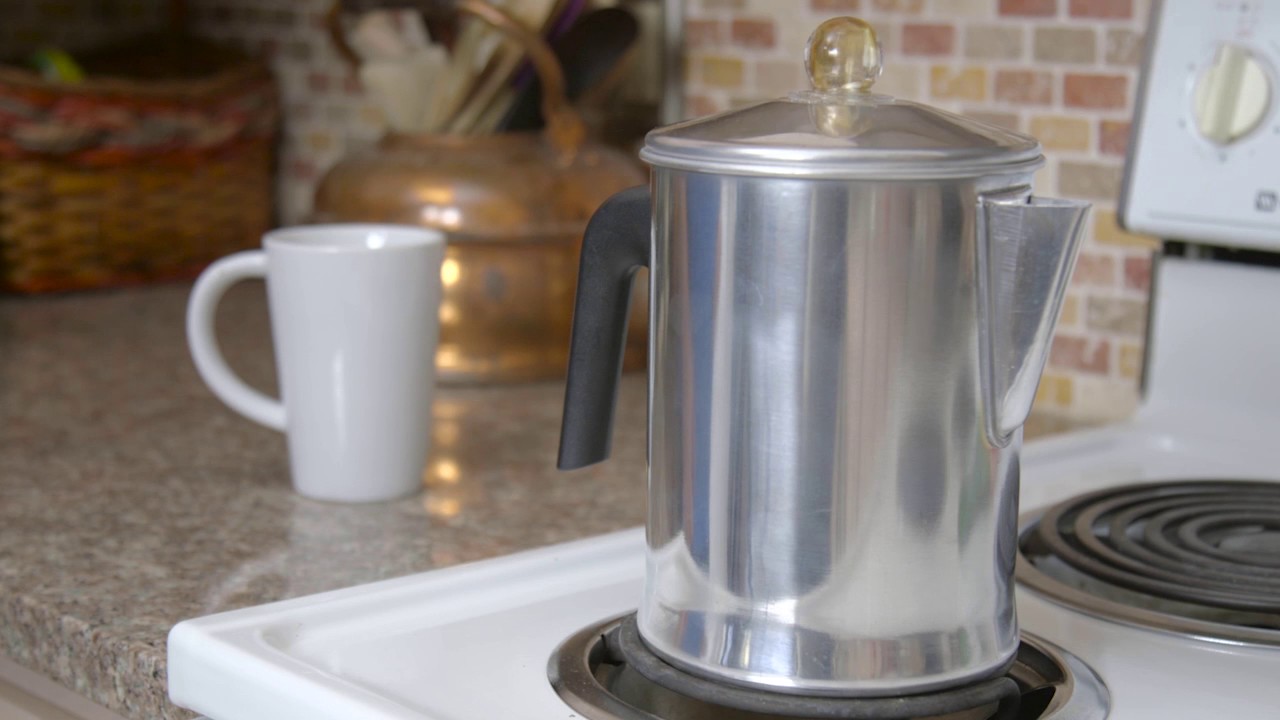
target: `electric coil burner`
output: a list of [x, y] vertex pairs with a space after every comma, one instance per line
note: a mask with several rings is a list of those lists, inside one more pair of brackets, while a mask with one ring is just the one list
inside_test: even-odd
[[1093, 671], [1073, 656], [1041, 640], [1024, 635], [1016, 659], [1004, 675], [951, 690], [914, 696], [869, 698], [844, 698], [789, 695], [727, 685], [682, 672], [649, 651], [639, 637], [633, 614], [581, 630], [562, 644], [552, 656], [547, 669], [553, 685], [565, 702], [590, 720], [706, 720], [777, 720], [807, 718], [898, 720], [933, 718], [952, 720], [1090, 719], [1106, 717], [1109, 702], [1106, 689]]
[[1280, 483], [1234, 481], [1187, 481], [1129, 485], [1081, 495], [1051, 507], [1022, 534], [1017, 579], [1047, 596], [1088, 613], [1128, 623], [1231, 641], [1280, 645]]

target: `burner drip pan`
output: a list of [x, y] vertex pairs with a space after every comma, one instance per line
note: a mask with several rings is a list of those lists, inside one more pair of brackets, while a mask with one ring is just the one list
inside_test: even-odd
[[1025, 634], [1014, 664], [1005, 676], [944, 692], [894, 698], [852, 699], [787, 695], [724, 685], [679, 671], [651, 653], [640, 640], [632, 614], [582, 630], [564, 642], [553, 655], [547, 668], [554, 688], [569, 705], [590, 720], [797, 720], [805, 718], [841, 718], [847, 720], [922, 720], [926, 718], [953, 720], [1024, 720], [1041, 719], [1100, 720], [1108, 715], [1108, 694], [1098, 677], [1074, 656]]
[[1218, 480], [1198, 480], [1127, 485], [1082, 495], [1049, 508], [1037, 521], [1027, 523], [1019, 544], [1018, 582], [1051, 598], [1091, 614], [1136, 625], [1231, 642], [1280, 645], [1280, 483]]

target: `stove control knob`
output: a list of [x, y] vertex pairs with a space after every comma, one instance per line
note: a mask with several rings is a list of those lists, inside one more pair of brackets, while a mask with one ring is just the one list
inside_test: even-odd
[[1193, 98], [1196, 127], [1203, 136], [1220, 145], [1228, 145], [1246, 136], [1261, 124], [1271, 104], [1271, 83], [1263, 65], [1250, 50], [1233, 43], [1220, 46], [1211, 64], [1202, 72], [1195, 85]]

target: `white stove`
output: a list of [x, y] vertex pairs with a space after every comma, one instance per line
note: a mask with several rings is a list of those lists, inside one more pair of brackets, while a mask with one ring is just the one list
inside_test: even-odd
[[[465, 720], [504, 717], [550, 720], [578, 715], [556, 692], [548, 679], [548, 662], [559, 644], [585, 627], [634, 610], [644, 573], [642, 528], [477, 563], [184, 622], [169, 635], [169, 684], [172, 701], [215, 719]], [[1161, 294], [1155, 316], [1148, 402], [1134, 419], [1121, 425], [1029, 443], [1024, 456], [1022, 501], [1024, 526], [1056, 502], [1091, 491], [1130, 483], [1209, 478], [1275, 480], [1280, 477], [1280, 332], [1259, 333], [1240, 316], [1240, 307], [1280, 307], [1280, 270], [1213, 262], [1166, 259], [1160, 264]], [[1017, 603], [1022, 629], [1066, 649], [1101, 678], [1114, 720], [1221, 717], [1274, 718], [1280, 703], [1280, 630], [1262, 631], [1264, 642], [1246, 642], [1186, 634], [1100, 617], [1066, 605], [1020, 584]], [[1246, 352], [1221, 352], [1246, 340]], [[1177, 392], [1189, 383], [1206, 392]], [[1248, 338], [1235, 337], [1248, 326]]]
[[[1041, 638], [1065, 675], [1042, 717], [1068, 720], [1105, 715], [1116, 720], [1184, 718], [1272, 718], [1280, 716], [1280, 372], [1280, 214], [1266, 198], [1280, 152], [1280, 132], [1272, 79], [1280, 60], [1280, 2], [1193, 0], [1156, 5], [1147, 73], [1121, 213], [1131, 229], [1214, 243], [1214, 247], [1179, 244], [1157, 263], [1144, 404], [1134, 418], [1119, 425], [1028, 443], [1023, 456], [1018, 614], [1023, 632]], [[535, 551], [180, 623], [170, 634], [168, 676], [172, 701], [216, 720], [478, 720], [482, 718], [560, 719], [591, 715], [565, 701], [548, 678], [559, 646], [576, 633], [587, 644], [574, 652], [600, 660], [606, 642], [587, 628], [634, 611], [645, 571], [642, 528]], [[1121, 502], [1102, 509], [1054, 510], [1062, 502], [1135, 484], [1162, 488], [1150, 513]], [[1101, 548], [1103, 583], [1085, 579], [1078, 567], [1094, 560], [1041, 558], [1037, 553], [1055, 543]], [[1204, 178], [1219, 175], [1248, 190], [1251, 202], [1194, 203], [1187, 186], [1212, 195]], [[1174, 481], [1257, 481], [1236, 501], [1216, 499], [1222, 485], [1165, 488]], [[1167, 557], [1186, 557], [1202, 583], [1169, 579]], [[1116, 530], [1125, 512], [1140, 521], [1135, 532]], [[1054, 518], [1056, 531], [1042, 533], [1036, 524], [1044, 517]], [[620, 713], [608, 706], [600, 717], [661, 717]], [[1234, 582], [1244, 589], [1242, 599], [1222, 590]], [[1257, 569], [1253, 579], [1236, 575], [1241, 565]], [[1152, 587], [1171, 591], [1171, 600], [1145, 592]], [[1230, 112], [1212, 112], [1212, 103], [1226, 103]]]
[[[1280, 154], [1280, 115], [1275, 98], [1280, 62], [1280, 3], [1254, 0], [1166, 0], [1153, 6], [1148, 50], [1119, 214], [1128, 228], [1172, 239], [1156, 266], [1144, 404], [1133, 420], [1118, 426], [1031, 444], [1025, 454], [1017, 605], [1021, 626], [1067, 648], [1089, 664], [1111, 689], [1111, 718], [1277, 717], [1280, 710], [1280, 519], [1280, 375], [1280, 215], [1277, 211], [1275, 160]], [[1224, 496], [1222, 481], [1234, 481], [1231, 496]]]

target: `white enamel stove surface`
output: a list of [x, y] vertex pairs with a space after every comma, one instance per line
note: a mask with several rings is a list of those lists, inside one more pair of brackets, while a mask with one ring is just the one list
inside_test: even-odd
[[216, 720], [418, 720], [563, 719], [574, 714], [552, 690], [545, 671], [550, 654], [565, 639], [589, 623], [634, 610], [643, 578], [643, 529], [636, 529], [486, 561], [180, 623], [170, 632], [168, 681], [172, 701]]
[[[185, 622], [175, 628], [169, 639], [169, 685], [173, 701], [217, 720], [414, 720], [548, 719], [573, 716], [547, 682], [546, 661], [559, 642], [589, 623], [633, 610], [643, 577], [643, 532], [637, 529], [465, 566]], [[1260, 652], [1121, 626], [1068, 610], [1020, 589], [1019, 608], [1022, 627], [1069, 649], [1095, 668], [1110, 688], [1114, 720], [1227, 717], [1268, 719], [1280, 709], [1280, 649]], [[1032, 445], [1025, 471], [1028, 505], [1040, 505], [1087, 489], [1140, 479], [1205, 476], [1265, 477], [1273, 462], [1224, 445], [1196, 442], [1135, 427], [1117, 432], [1091, 433]], [[1229, 449], [1235, 459], [1223, 461], [1221, 451]]]
[[[1171, 718], [1270, 718], [1280, 716], [1280, 648], [1245, 647], [1127, 626], [1082, 614], [1019, 585], [1018, 606], [1020, 626], [1071, 651], [1091, 666], [1111, 689], [1111, 717], [1120, 720], [1153, 720]], [[1125, 427], [1053, 439], [1032, 445], [1024, 465], [1023, 508], [1033, 508], [1023, 517], [1036, 515], [1035, 509], [1084, 492], [1126, 483], [1175, 479], [1216, 478], [1274, 480], [1280, 473], [1280, 458], [1274, 448], [1274, 424], [1271, 429], [1271, 446], [1180, 431], [1172, 425], [1161, 427], [1136, 423]]]
[[[1126, 424], [1030, 444], [1024, 456], [1021, 504], [1026, 518], [1056, 501], [1098, 489], [1136, 482], [1185, 479], [1237, 479], [1280, 480], [1280, 319], [1280, 270], [1166, 258], [1158, 264], [1157, 291], [1151, 339], [1147, 402], [1134, 419]], [[1112, 690], [1112, 717], [1121, 720], [1155, 720], [1159, 718], [1280, 718], [1280, 647], [1243, 646], [1130, 627], [1092, 617], [1060, 605], [1020, 586], [1017, 606], [1022, 627], [1065, 647], [1092, 666]]]

